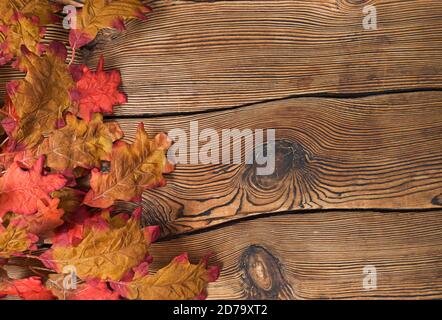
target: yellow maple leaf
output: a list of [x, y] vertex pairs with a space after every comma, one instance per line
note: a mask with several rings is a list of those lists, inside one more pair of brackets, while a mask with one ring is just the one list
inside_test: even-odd
[[146, 256], [150, 243], [146, 238], [142, 228], [141, 228], [137, 219], [131, 218], [125, 226], [120, 228], [107, 230], [95, 230], [88, 232], [84, 239], [75, 247], [56, 246], [42, 258], [42, 262], [49, 262], [61, 270], [66, 266], [75, 266], [79, 278], [99, 278], [103, 280], [120, 280], [125, 273], [130, 269], [138, 265]]
[[166, 153], [172, 141], [164, 134], [158, 134], [154, 139], [150, 139], [144, 128], [142, 122], [137, 131], [136, 138], [133, 144], [128, 144], [122, 141], [118, 141], [114, 146], [111, 157], [111, 169], [109, 173], [103, 173], [96, 169], [92, 169], [92, 175], [90, 181], [91, 190], [86, 195], [84, 203], [90, 206], [104, 208], [110, 207], [117, 200], [122, 200], [127, 201], [139, 198], [144, 190], [165, 185], [165, 180], [162, 174], [173, 171], [173, 165], [167, 160]]
[[22, 57], [20, 61], [20, 67], [27, 72], [24, 79], [14, 82], [10, 82], [8, 88], [8, 92], [12, 105], [14, 106], [17, 119], [17, 123], [12, 135], [14, 141], [29, 148], [33, 147], [40, 142], [42, 135], [49, 135], [57, 126], [57, 122], [63, 117], [63, 112], [71, 106], [70, 91], [74, 85], [72, 78], [65, 63], [66, 55], [66, 48], [60, 43], [54, 42], [49, 47], [45, 55], [41, 57], [33, 53], [28, 51]]
[[202, 294], [208, 283], [216, 280], [219, 274], [219, 267], [211, 267], [207, 269], [205, 261], [202, 261], [198, 264], [191, 264], [188, 259], [186, 253], [174, 259], [168, 266], [161, 269], [154, 274], [141, 277], [128, 283], [123, 290], [123, 295], [129, 299], [158, 300], [185, 300], [195, 298]]
[[70, 44], [73, 49], [78, 48], [88, 43], [94, 39], [100, 29], [109, 28], [124, 29], [124, 19], [137, 17], [145, 20], [144, 13], [149, 12], [150, 8], [146, 7], [140, 0], [85, 0], [83, 8], [77, 12], [75, 29], [74, 27], [71, 31], [69, 37]]

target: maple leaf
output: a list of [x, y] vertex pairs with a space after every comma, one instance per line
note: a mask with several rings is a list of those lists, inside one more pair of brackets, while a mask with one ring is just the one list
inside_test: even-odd
[[74, 84], [65, 61], [67, 53], [66, 48], [61, 43], [53, 41], [42, 58], [22, 47], [25, 52], [20, 61], [19, 66], [27, 73], [24, 79], [8, 83], [8, 94], [14, 109], [14, 113], [8, 121], [15, 121], [15, 127], [6, 131], [11, 132], [11, 137], [17, 144], [26, 146], [30, 149], [40, 142], [42, 135], [46, 135], [52, 132], [59, 124], [63, 116], [63, 112], [71, 106], [70, 91]]
[[29, 232], [43, 238], [49, 237], [53, 234], [53, 230], [63, 224], [65, 222], [61, 219], [65, 211], [58, 208], [59, 203], [60, 199], [55, 198], [46, 203], [45, 201], [39, 200], [37, 202], [37, 206], [38, 210], [36, 214], [30, 215], [17, 217], [11, 220], [12, 225], [26, 228]]
[[34, 214], [38, 209], [37, 202], [40, 200], [50, 203], [51, 199], [49, 193], [62, 188], [66, 184], [66, 180], [61, 174], [54, 174], [42, 175], [43, 171], [44, 155], [37, 160], [37, 162], [28, 171], [20, 167], [18, 162], [14, 162], [0, 179], [0, 218], [7, 212], [11, 211], [17, 214]]
[[0, 224], [0, 257], [7, 259], [14, 255], [18, 255], [20, 253], [30, 249], [33, 245], [38, 239], [35, 235], [29, 234], [26, 228], [20, 227], [16, 227], [10, 224], [5, 230]]
[[89, 232], [98, 230], [103, 231], [108, 231], [111, 227], [105, 217], [103, 217], [103, 213], [91, 213], [86, 206], [81, 206], [75, 210], [75, 214], [64, 218], [68, 221], [61, 227], [51, 240], [54, 245], [64, 246], [78, 245], [86, 236]]
[[115, 70], [104, 72], [104, 60], [101, 55], [96, 71], [91, 71], [88, 67], [84, 66], [82, 70], [82, 74], [79, 78], [74, 89], [71, 92], [72, 99], [78, 104], [78, 115], [87, 121], [91, 119], [93, 112], [103, 112], [112, 114], [114, 105], [122, 104], [126, 102], [126, 96], [117, 90], [121, 83], [121, 77], [119, 72]]
[[115, 200], [123, 200], [127, 201], [140, 198], [143, 191], [147, 189], [165, 185], [165, 180], [162, 174], [171, 172], [174, 166], [167, 160], [166, 155], [167, 150], [171, 144], [171, 140], [164, 134], [158, 134], [154, 139], [150, 139], [148, 135], [145, 131], [142, 123], [140, 123], [134, 143], [130, 145], [126, 142], [120, 141], [114, 144], [111, 159], [111, 168], [109, 173], [102, 173], [97, 169], [93, 169], [90, 181], [91, 190], [85, 196], [84, 203], [90, 206], [95, 207], [106, 208], [112, 206]]
[[52, 3], [47, 0], [0, 0], [0, 12], [1, 16], [0, 21], [8, 22], [14, 14], [20, 13], [20, 14], [30, 18], [33, 18], [42, 24], [47, 24], [55, 22], [58, 20], [54, 13], [60, 10], [60, 6]]
[[23, 44], [29, 50], [40, 55], [42, 46], [39, 44], [44, 34], [45, 30], [41, 25], [55, 22], [58, 18], [53, 14], [60, 9], [48, 1], [42, 0], [0, 0], [0, 65], [7, 63], [15, 56], [21, 56], [21, 51], [20, 49]]
[[16, 280], [11, 280], [9, 285], [2, 289], [0, 289], [0, 295], [11, 295], [18, 296], [25, 300], [54, 300], [55, 298], [49, 289], [45, 288], [41, 282], [41, 278], [33, 276], [28, 278]]
[[12, 18], [9, 25], [0, 25], [0, 65], [4, 65], [13, 59], [13, 57], [20, 56], [22, 55], [21, 47], [24, 46], [33, 53], [37, 54], [41, 54], [43, 50], [43, 46], [39, 44], [46, 30], [35, 23], [29, 18], [22, 16]]
[[59, 190], [52, 192], [51, 197], [61, 199], [58, 207], [64, 211], [65, 217], [67, 219], [79, 209], [80, 205], [83, 200], [85, 194], [83, 191], [67, 187], [66, 187]]
[[124, 29], [124, 19], [135, 18], [146, 19], [144, 14], [151, 11], [151, 9], [143, 4], [140, 0], [85, 0], [83, 8], [77, 11], [76, 25], [74, 29], [71, 29], [69, 36], [69, 41], [71, 46], [74, 50], [83, 46], [93, 40], [96, 36], [99, 30], [105, 28], [115, 28], [120, 30]]
[[127, 271], [140, 263], [146, 255], [150, 243], [150, 239], [146, 239], [143, 228], [140, 227], [138, 218], [132, 217], [125, 226], [121, 228], [100, 230], [100, 229], [88, 233], [77, 246], [64, 246], [56, 244], [39, 258], [46, 266], [53, 268], [58, 272], [68, 265], [75, 266], [78, 276], [83, 279], [94, 278], [119, 281]]
[[76, 288], [68, 290], [64, 289], [63, 284], [63, 280], [66, 276], [62, 274], [49, 274], [49, 279], [46, 283], [46, 287], [51, 290], [54, 295], [60, 300], [119, 300], [120, 298], [119, 294], [109, 289], [106, 282], [102, 281], [88, 281], [81, 284], [77, 284]]
[[33, 149], [21, 152], [16, 155], [15, 159], [29, 166], [41, 155], [46, 155], [46, 166], [59, 172], [67, 171], [72, 172], [75, 168], [80, 167], [89, 169], [95, 167], [99, 167], [102, 160], [110, 160], [110, 155], [112, 150], [113, 142], [121, 138], [123, 134], [118, 124], [114, 122], [103, 123], [103, 118], [101, 114], [95, 114], [89, 123], [77, 118], [69, 113], [66, 117], [66, 126], [60, 129], [56, 129], [51, 135], [43, 140], [38, 146]]
[[193, 299], [201, 296], [209, 282], [215, 281], [219, 275], [219, 268], [214, 266], [207, 268], [207, 262], [204, 258], [196, 265], [189, 262], [187, 253], [177, 257], [167, 266], [159, 270], [153, 275], [147, 275], [135, 279], [122, 285], [116, 287], [122, 296], [129, 299], [158, 300], [180, 300]]

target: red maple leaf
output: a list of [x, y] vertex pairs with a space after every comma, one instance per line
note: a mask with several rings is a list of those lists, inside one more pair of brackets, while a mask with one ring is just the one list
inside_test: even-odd
[[121, 77], [119, 72], [115, 70], [104, 72], [104, 60], [101, 55], [96, 71], [91, 71], [87, 66], [83, 66], [81, 77], [78, 73], [78, 68], [71, 68], [71, 72], [74, 72], [73, 77], [78, 79], [76, 83], [76, 87], [71, 91], [71, 98], [77, 103], [78, 109], [78, 115], [86, 121], [90, 121], [93, 112], [103, 112], [113, 114], [113, 106], [125, 103], [127, 101], [125, 95], [117, 90], [121, 83]]

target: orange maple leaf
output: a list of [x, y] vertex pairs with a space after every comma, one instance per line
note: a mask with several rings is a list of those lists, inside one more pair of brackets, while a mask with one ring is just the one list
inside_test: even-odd
[[37, 204], [39, 200], [50, 202], [52, 200], [48, 193], [62, 188], [66, 184], [66, 180], [61, 174], [53, 174], [43, 175], [43, 169], [44, 157], [40, 157], [31, 169], [25, 169], [21, 168], [18, 162], [14, 162], [0, 179], [0, 217], [9, 211], [19, 214], [34, 214], [38, 209]]
[[50, 274], [47, 282], [46, 283], [46, 287], [51, 290], [54, 295], [60, 300], [119, 300], [120, 298], [118, 293], [113, 291], [109, 289], [106, 282], [93, 280], [81, 284], [77, 284], [76, 288], [73, 288], [68, 290], [63, 287], [64, 274]]
[[64, 213], [63, 209], [58, 208], [61, 199], [54, 198], [49, 201], [49, 203], [43, 200], [38, 200], [37, 203], [38, 210], [37, 213], [30, 215], [25, 215], [16, 217], [11, 220], [11, 225], [18, 227], [24, 227], [29, 232], [43, 238], [47, 238], [53, 235], [54, 229], [58, 227], [64, 223], [62, 217]]
[[41, 281], [41, 278], [33, 276], [28, 278], [16, 280], [11, 280], [9, 284], [6, 288], [0, 290], [0, 295], [9, 295], [18, 296], [25, 300], [51, 300], [55, 299], [55, 297], [50, 290], [44, 287]]
[[157, 135], [154, 139], [150, 139], [147, 133], [145, 132], [143, 123], [140, 123], [134, 143], [131, 145], [121, 140], [114, 144], [111, 159], [111, 169], [109, 173], [105, 173], [101, 172], [97, 169], [93, 169], [90, 181], [91, 190], [85, 196], [84, 203], [90, 206], [95, 207], [106, 208], [112, 206], [115, 200], [123, 200], [127, 201], [135, 199], [140, 199], [142, 192], [147, 189], [159, 186], [164, 186], [166, 182], [162, 174], [171, 172], [174, 166], [167, 160], [166, 155], [167, 150], [171, 144], [171, 140], [163, 133]]

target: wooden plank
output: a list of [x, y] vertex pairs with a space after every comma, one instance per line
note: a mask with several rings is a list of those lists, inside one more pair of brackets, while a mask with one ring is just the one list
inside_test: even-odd
[[[209, 299], [336, 299], [379, 298], [423, 299], [442, 298], [442, 228], [441, 211], [417, 213], [413, 212], [399, 213], [357, 212], [331, 212], [315, 214], [273, 216], [241, 222], [206, 232], [182, 237], [154, 244], [151, 251], [154, 258], [153, 269], [163, 266], [174, 256], [187, 250], [193, 262], [210, 251], [214, 253], [212, 262], [222, 266], [220, 281], [209, 285]], [[375, 266], [377, 274], [377, 289], [367, 290], [363, 288], [364, 266]]]
[[[276, 130], [276, 169], [272, 175], [256, 176], [256, 165], [238, 164], [178, 164], [176, 170], [169, 178], [168, 186], [146, 192], [142, 203], [150, 223], [161, 224], [164, 233], [182, 233], [210, 226], [249, 215], [292, 210], [335, 209], [408, 209], [440, 207], [441, 202], [437, 200], [442, 191], [442, 92], [418, 92], [415, 93], [383, 95], [354, 99], [332, 99], [302, 98], [266, 103], [238, 109], [184, 116], [157, 117], [150, 119], [119, 119], [128, 140], [133, 140], [137, 123], [143, 121], [147, 129], [152, 133], [180, 128], [189, 136], [190, 121], [198, 121], [200, 131], [211, 127], [221, 135], [223, 129], [253, 130], [263, 128]], [[253, 150], [242, 143], [242, 159]], [[231, 146], [219, 146], [220, 155], [227, 153]], [[201, 141], [198, 148], [206, 143]]]
[[[373, 298], [390, 299], [442, 299], [442, 228], [441, 211], [389, 213], [369, 212], [333, 212], [299, 215], [282, 215], [244, 221], [205, 232], [154, 243], [149, 251], [155, 260], [150, 269], [154, 272], [166, 264], [174, 257], [184, 252], [188, 252], [191, 260], [195, 262], [209, 252], [213, 253], [210, 263], [222, 266], [220, 279], [208, 286], [209, 299], [369, 299]], [[367, 290], [363, 287], [365, 266], [374, 266], [377, 274], [377, 289]], [[30, 272], [22, 267], [6, 266], [10, 277], [17, 278], [29, 276]]]
[[[339, 94], [393, 90], [411, 90], [425, 87], [442, 88], [442, 23], [442, 2], [437, 0], [383, 1], [320, 0], [288, 1], [162, 1], [150, 1], [154, 9], [148, 21], [130, 21], [126, 32], [99, 41], [93, 51], [88, 53], [88, 64], [95, 68], [99, 55], [104, 54], [107, 67], [119, 69], [123, 75], [124, 88], [130, 102], [117, 110], [119, 115], [154, 114], [210, 110], [281, 98], [293, 95], [326, 93]], [[362, 27], [363, 7], [368, 4], [376, 5], [378, 17], [378, 30], [368, 31]]]

